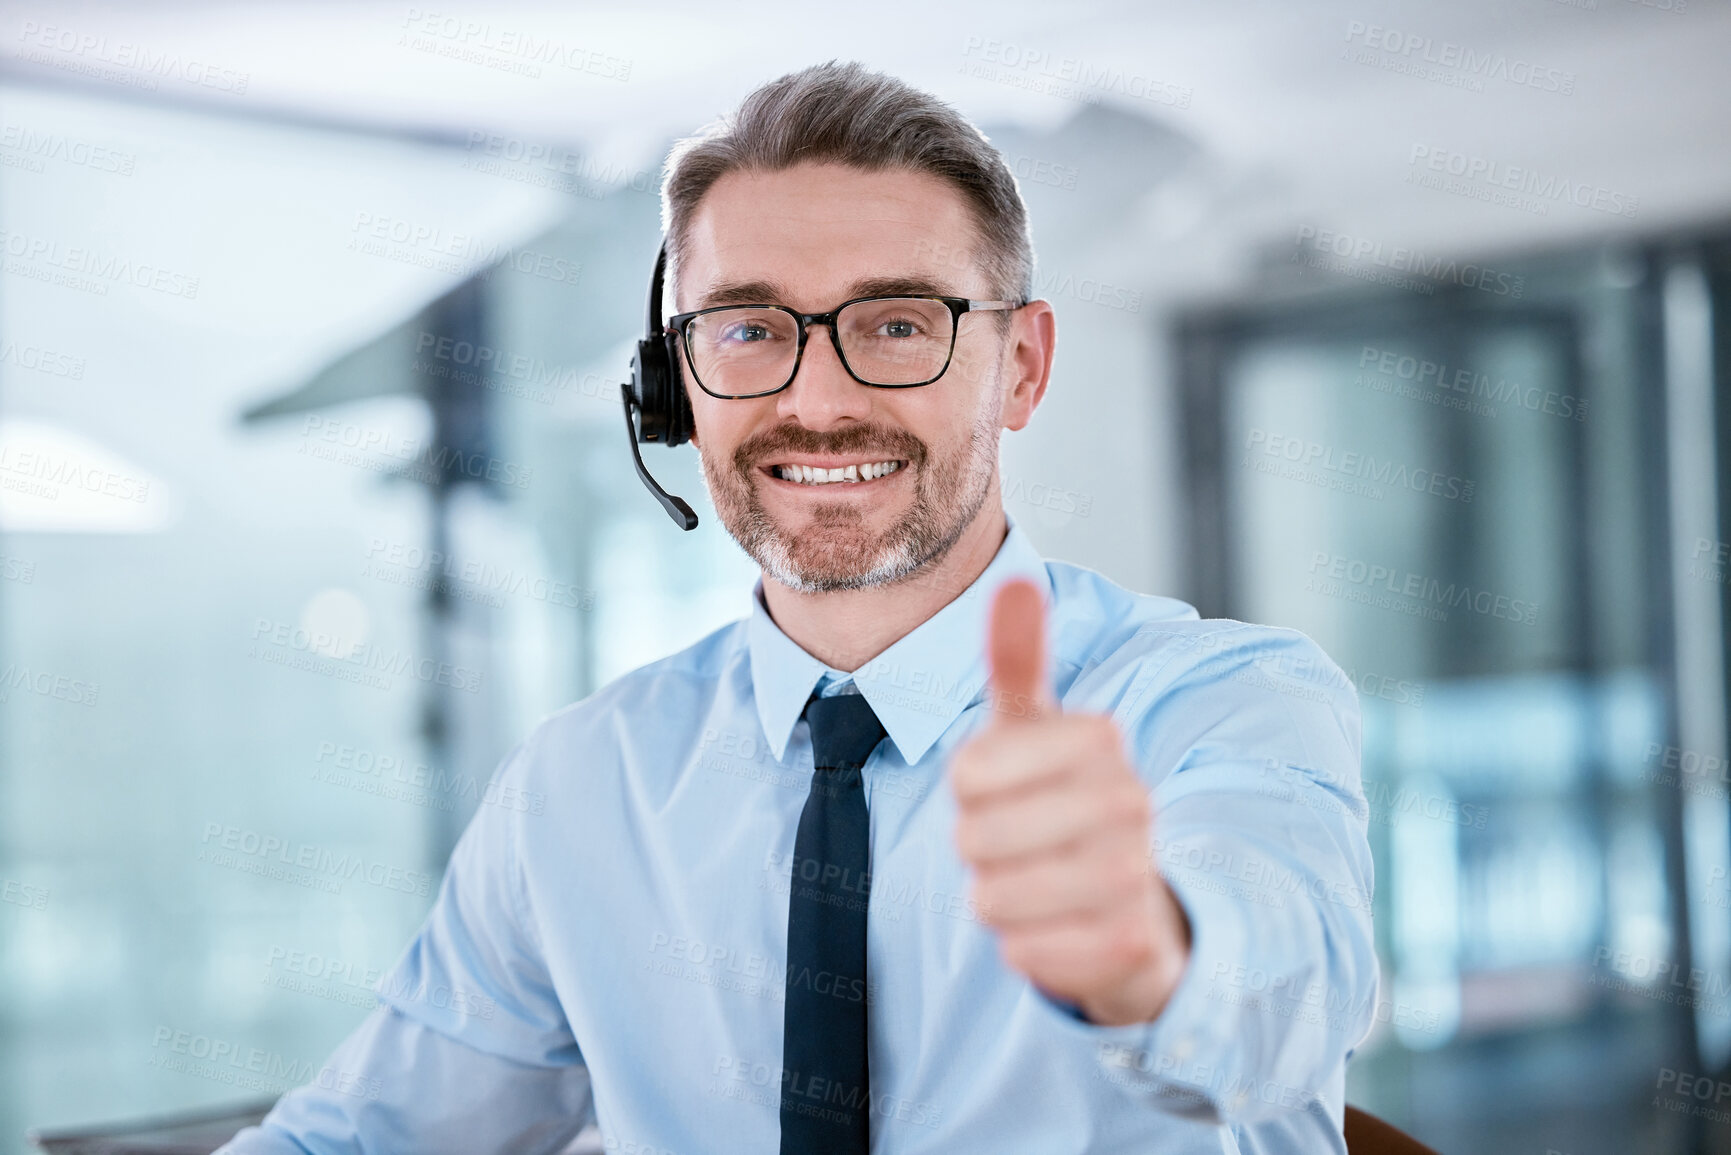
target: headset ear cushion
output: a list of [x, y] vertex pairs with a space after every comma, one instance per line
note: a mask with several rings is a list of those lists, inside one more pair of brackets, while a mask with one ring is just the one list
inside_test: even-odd
[[631, 389], [637, 403], [639, 432], [636, 440], [643, 442], [663, 442], [667, 436], [666, 395], [665, 381], [667, 373], [664, 361], [665, 351], [661, 342], [651, 339], [638, 341], [636, 354], [633, 360]]
[[669, 418], [667, 445], [671, 447], [688, 442], [694, 429], [694, 417], [683, 379], [683, 368], [675, 334], [669, 333], [665, 336], [666, 360], [667, 411]]

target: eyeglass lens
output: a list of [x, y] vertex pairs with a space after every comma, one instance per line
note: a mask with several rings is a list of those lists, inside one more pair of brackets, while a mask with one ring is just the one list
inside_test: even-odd
[[[858, 378], [877, 385], [910, 385], [930, 380], [941, 372], [950, 354], [955, 318], [944, 302], [914, 298], [891, 298], [850, 303], [838, 313], [835, 332], [848, 367]], [[792, 377], [798, 350], [798, 326], [793, 314], [766, 306], [743, 306], [705, 313], [693, 318], [685, 334], [693, 367], [702, 385], [713, 392], [734, 395], [759, 393], [780, 388]]]

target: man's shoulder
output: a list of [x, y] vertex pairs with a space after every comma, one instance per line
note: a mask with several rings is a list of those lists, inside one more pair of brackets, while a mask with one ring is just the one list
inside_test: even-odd
[[1132, 591], [1097, 571], [1076, 563], [1046, 558], [1045, 567], [1053, 589], [1053, 611], [1061, 648], [1078, 647], [1087, 653], [1116, 647], [1140, 634], [1153, 634], [1167, 627], [1200, 621], [1196, 608], [1178, 598]]
[[739, 666], [748, 652], [746, 634], [749, 619], [743, 617], [724, 624], [684, 648], [619, 675], [584, 698], [560, 708], [541, 718], [524, 741], [532, 745], [592, 738], [598, 730], [661, 718], [695, 708], [696, 699], [715, 693], [724, 678], [739, 673]]
[[1228, 679], [1237, 683], [1313, 691], [1317, 699], [1352, 693], [1351, 682], [1317, 642], [1298, 629], [1222, 618], [1202, 618], [1192, 605], [1178, 598], [1131, 591], [1092, 569], [1072, 563], [1048, 560], [1046, 565], [1053, 584], [1061, 659], [1086, 670], [1114, 667], [1134, 668], [1138, 691], [1146, 691], [1155, 685]]

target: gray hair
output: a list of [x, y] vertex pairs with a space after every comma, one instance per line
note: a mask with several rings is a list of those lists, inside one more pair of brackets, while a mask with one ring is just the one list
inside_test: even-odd
[[705, 193], [721, 177], [735, 170], [778, 171], [806, 162], [833, 162], [869, 171], [900, 169], [930, 174], [947, 182], [965, 195], [978, 227], [984, 251], [974, 254], [996, 296], [1020, 302], [1032, 297], [1033, 254], [1026, 209], [1012, 172], [985, 136], [950, 105], [895, 78], [869, 71], [857, 63], [831, 61], [777, 78], [751, 92], [732, 116], [719, 120], [672, 146], [662, 187], [663, 227], [667, 235], [671, 272], [681, 265], [691, 218]]

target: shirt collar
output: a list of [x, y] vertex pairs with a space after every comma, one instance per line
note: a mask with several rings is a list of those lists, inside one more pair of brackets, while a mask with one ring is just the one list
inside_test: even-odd
[[[852, 674], [854, 679], [907, 764], [914, 765], [986, 686], [987, 670], [984, 649], [991, 596], [1002, 582], [1015, 575], [1033, 580], [1050, 608], [1051, 586], [1042, 556], [1006, 511], [1008, 533], [988, 566], [962, 594]], [[762, 577], [754, 585], [748, 631], [750, 669], [760, 724], [777, 761], [783, 758], [794, 727], [819, 679], [828, 667], [789, 638], [771, 619], [764, 604]]]

